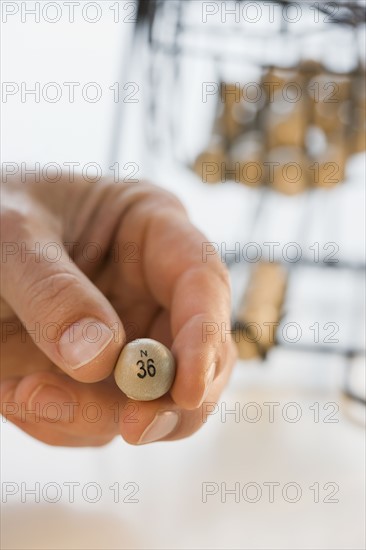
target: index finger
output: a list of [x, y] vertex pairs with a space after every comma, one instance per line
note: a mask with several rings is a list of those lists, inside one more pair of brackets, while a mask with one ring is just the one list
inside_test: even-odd
[[[152, 293], [160, 303], [171, 312], [171, 330], [173, 338], [172, 351], [177, 361], [177, 374], [171, 393], [174, 400], [181, 408], [192, 409], [199, 407], [205, 398], [215, 377], [225, 368], [231, 366], [234, 357], [233, 344], [230, 333], [230, 286], [226, 269], [216, 254], [204, 257], [203, 252], [207, 239], [192, 225], [184, 214], [168, 210], [159, 214], [150, 224], [149, 230], [146, 235], [145, 261], [146, 279]], [[158, 250], [155, 243], [159, 243]]]

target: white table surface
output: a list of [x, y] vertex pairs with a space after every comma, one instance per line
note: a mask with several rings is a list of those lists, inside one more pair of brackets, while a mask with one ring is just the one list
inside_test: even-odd
[[[364, 547], [364, 485], [365, 443], [362, 421], [365, 411], [342, 400], [338, 389], [343, 367], [342, 362], [290, 352], [273, 352], [268, 364], [238, 364], [218, 412], [210, 418], [201, 431], [189, 439], [171, 444], [159, 443], [139, 448], [130, 446], [118, 439], [102, 449], [71, 449], [55, 448], [36, 442], [7, 423], [2, 423], [2, 484], [13, 482], [18, 491], [2, 505], [1, 549], [76, 549], [159, 548], [306, 549], [360, 549]], [[287, 502], [282, 492], [286, 483], [297, 483], [298, 502]], [[226, 502], [222, 502], [221, 482], [230, 490], [239, 482], [240, 502], [235, 502], [235, 494], [227, 494]], [[242, 497], [243, 487], [249, 483], [257, 483], [263, 492], [258, 502], [248, 502], [255, 497], [255, 485]], [[202, 484], [206, 482], [219, 491], [203, 501]], [[334, 503], [322, 502], [335, 485], [324, 487], [327, 482], [339, 486]], [[33, 489], [37, 481], [40, 485], [40, 502], [36, 503], [34, 495], [25, 493], [25, 489]], [[120, 503], [115, 503], [111, 486], [120, 483]], [[74, 502], [70, 502], [67, 482], [76, 482]], [[331, 418], [339, 421], [334, 423], [324, 422], [326, 414], [332, 413], [335, 406], [340, 408]], [[268, 482], [277, 482], [272, 503], [269, 497]], [[239, 402], [240, 418], [224, 412], [234, 407]], [[122, 502], [137, 487], [136, 503]], [[269, 422], [269, 402], [276, 402], [273, 422]], [[314, 502], [314, 483], [319, 483], [320, 503]], [[319, 403], [319, 422], [315, 422], [313, 405]], [[249, 421], [258, 410], [263, 417], [255, 423]], [[289, 486], [287, 499], [296, 498], [295, 489]], [[92, 504], [96, 492], [95, 486], [100, 491], [100, 500]], [[289, 422], [300, 410], [301, 418], [295, 423]], [[48, 502], [57, 496], [57, 490], [61, 498], [57, 503]], [[256, 402], [256, 410], [246, 404]], [[126, 483], [138, 484], [122, 489]], [[336, 404], [325, 410], [326, 403]]]

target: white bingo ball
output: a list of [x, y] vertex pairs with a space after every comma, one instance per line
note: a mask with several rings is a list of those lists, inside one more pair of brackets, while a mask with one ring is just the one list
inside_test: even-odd
[[118, 359], [114, 372], [115, 380], [120, 389], [130, 398], [134, 400], [145, 401], [149, 401], [154, 400], [162, 396], [169, 391], [173, 383], [176, 369], [174, 359], [172, 354], [168, 348], [162, 344], [152, 339], [142, 338], [133, 341], [127, 344], [123, 349]]

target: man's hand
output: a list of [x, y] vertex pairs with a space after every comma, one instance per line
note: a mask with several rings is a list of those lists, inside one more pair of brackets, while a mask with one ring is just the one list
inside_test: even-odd
[[[127, 184], [104, 181], [91, 184], [81, 179], [74, 181], [23, 183], [10, 178], [2, 187], [1, 216], [2, 262], [1, 271], [1, 413], [30, 435], [52, 445], [88, 446], [105, 444], [119, 433], [130, 443], [145, 443], [156, 440], [172, 440], [189, 436], [202, 425], [202, 401], [216, 401], [229, 376], [236, 355], [230, 336], [230, 292], [226, 271], [217, 256], [202, 257], [202, 243], [207, 240], [190, 223], [182, 206], [174, 196], [148, 183]], [[118, 389], [111, 374], [125, 342], [141, 337], [153, 338], [168, 346], [176, 358], [177, 374], [170, 394], [151, 402], [132, 402]], [[206, 326], [211, 326], [210, 336], [204, 331]]]

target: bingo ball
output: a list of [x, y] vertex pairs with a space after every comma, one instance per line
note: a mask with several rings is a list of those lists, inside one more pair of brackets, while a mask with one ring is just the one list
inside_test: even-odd
[[149, 401], [157, 399], [167, 393], [173, 384], [176, 369], [173, 355], [167, 347], [153, 339], [141, 338], [128, 343], [123, 349], [118, 359], [114, 372], [115, 380], [119, 388], [131, 399], [141, 401]]

